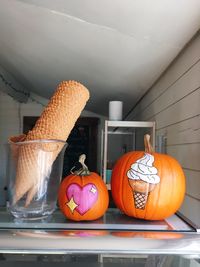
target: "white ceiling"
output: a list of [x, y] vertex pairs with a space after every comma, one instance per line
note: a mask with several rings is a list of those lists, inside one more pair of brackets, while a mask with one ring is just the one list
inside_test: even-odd
[[106, 115], [108, 111], [108, 100], [124, 100], [124, 115], [128, 112], [141, 96], [145, 93], [197, 31], [200, 27], [200, 0], [194, 0], [84, 0], [1, 0], [0, 5], [0, 64], [29, 90], [45, 97], [50, 97], [59, 81], [72, 79], [82, 82], [91, 91], [91, 97], [85, 109]]

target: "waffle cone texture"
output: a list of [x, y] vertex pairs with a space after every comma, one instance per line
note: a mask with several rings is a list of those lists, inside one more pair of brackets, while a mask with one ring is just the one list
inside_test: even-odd
[[[42, 167], [41, 164], [38, 160], [38, 153], [34, 142], [30, 145], [26, 145], [26, 140], [27, 141], [46, 139], [53, 139], [66, 141], [77, 120], [85, 106], [86, 103], [89, 98], [89, 92], [87, 88], [81, 84], [75, 81], [63, 81], [58, 86], [54, 94], [45, 108], [40, 117], [37, 121], [33, 129], [26, 135], [15, 136], [10, 138], [11, 148], [13, 151], [13, 155], [18, 157], [17, 164], [15, 188], [15, 193], [13, 201], [15, 203], [26, 194], [26, 206], [28, 206], [38, 190], [43, 180], [41, 177], [45, 178], [51, 170], [51, 167], [57, 156], [63, 147], [63, 143], [60, 143], [56, 148], [51, 146], [53, 144], [43, 144], [42, 151], [51, 151], [51, 152]], [[23, 141], [25, 145], [23, 145], [16, 151], [15, 143]]]
[[148, 193], [146, 193], [134, 191], [133, 194], [135, 204], [135, 208], [138, 209], [145, 209], [146, 203], [148, 199]]

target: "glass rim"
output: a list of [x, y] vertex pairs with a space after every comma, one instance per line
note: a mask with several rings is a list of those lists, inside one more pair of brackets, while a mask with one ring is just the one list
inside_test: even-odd
[[36, 139], [34, 140], [23, 141], [15, 142], [10, 142], [7, 144], [11, 145], [9, 144], [14, 145], [12, 144], [17, 145], [29, 144], [40, 143], [62, 143], [67, 145], [68, 143], [65, 141], [58, 139]]

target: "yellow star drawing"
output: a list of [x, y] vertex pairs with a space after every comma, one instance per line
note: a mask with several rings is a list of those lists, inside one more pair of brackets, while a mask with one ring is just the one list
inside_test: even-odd
[[75, 208], [78, 206], [75, 202], [73, 198], [73, 196], [72, 196], [69, 202], [66, 203], [67, 207], [68, 206], [72, 213], [73, 213]]
[[97, 190], [93, 187], [90, 189], [90, 193], [91, 192], [95, 194]]

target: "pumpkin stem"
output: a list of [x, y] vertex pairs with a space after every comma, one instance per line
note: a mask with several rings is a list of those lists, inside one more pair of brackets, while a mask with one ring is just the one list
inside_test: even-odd
[[72, 168], [70, 171], [73, 175], [74, 174], [81, 176], [86, 176], [90, 175], [90, 171], [88, 169], [87, 165], [85, 163], [86, 156], [87, 155], [84, 154], [80, 155], [79, 160], [80, 165], [81, 163], [81, 168], [77, 170], [73, 171], [75, 168], [75, 166], [73, 167]]
[[144, 136], [144, 140], [145, 152], [150, 154], [154, 152], [153, 148], [150, 142], [150, 135], [149, 134], [145, 134]]

